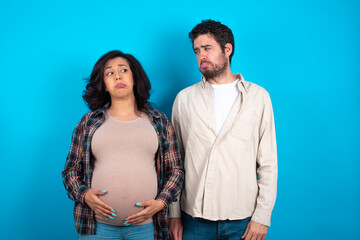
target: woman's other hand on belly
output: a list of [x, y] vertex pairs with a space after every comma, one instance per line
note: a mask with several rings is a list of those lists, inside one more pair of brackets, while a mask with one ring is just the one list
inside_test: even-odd
[[91, 189], [86, 193], [85, 197], [85, 201], [90, 208], [99, 216], [107, 220], [112, 219], [114, 218], [111, 216], [116, 216], [115, 211], [112, 207], [100, 200], [99, 196], [106, 194], [106, 190], [103, 190]]
[[128, 217], [127, 223], [130, 224], [138, 224], [148, 219], [149, 219], [155, 214], [165, 208], [165, 204], [162, 201], [158, 200], [148, 200], [150, 201], [139, 202], [135, 204], [137, 206], [143, 208], [141, 211]]

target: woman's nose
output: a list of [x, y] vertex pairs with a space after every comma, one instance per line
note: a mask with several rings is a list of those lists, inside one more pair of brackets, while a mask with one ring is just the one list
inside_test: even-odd
[[120, 73], [116, 73], [115, 77], [117, 81], [118, 80], [121, 79], [121, 74]]

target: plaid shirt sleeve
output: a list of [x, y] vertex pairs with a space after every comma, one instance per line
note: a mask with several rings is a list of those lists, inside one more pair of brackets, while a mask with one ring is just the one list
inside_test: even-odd
[[160, 200], [165, 204], [166, 208], [154, 215], [155, 231], [155, 240], [166, 240], [170, 239], [168, 225], [168, 207], [170, 203], [177, 200], [177, 197], [180, 192], [184, 182], [184, 171], [178, 147], [177, 139], [172, 124], [164, 114], [156, 110], [152, 112], [157, 116], [154, 120], [154, 126], [159, 136], [160, 144], [158, 155], [157, 153], [156, 167], [158, 175], [158, 194], [155, 200]]
[[179, 151], [178, 144], [174, 129], [171, 123], [166, 116], [162, 116], [162, 130], [159, 132], [163, 133], [162, 140], [162, 163], [160, 167], [162, 171], [164, 179], [161, 190], [158, 195], [156, 199], [162, 201], [167, 207], [171, 202], [176, 201], [182, 187], [184, 180], [184, 172]]
[[87, 185], [83, 180], [84, 178], [84, 171], [83, 167], [82, 160], [84, 153], [83, 154], [84, 134], [84, 126], [87, 118], [86, 114], [79, 122], [73, 132], [72, 137], [70, 150], [66, 160], [65, 167], [62, 173], [63, 181], [65, 187], [69, 198], [76, 202], [80, 202], [84, 204], [84, 199], [85, 195], [90, 188]]

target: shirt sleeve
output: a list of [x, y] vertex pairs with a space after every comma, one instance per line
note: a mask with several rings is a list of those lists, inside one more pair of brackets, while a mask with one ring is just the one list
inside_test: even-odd
[[259, 131], [260, 137], [257, 156], [257, 160], [258, 168], [257, 168], [259, 192], [256, 203], [256, 207], [251, 220], [267, 226], [270, 226], [271, 213], [275, 203], [277, 187], [277, 175], [278, 171], [277, 164], [277, 154], [276, 143], [275, 128], [273, 110], [269, 94], [267, 93], [264, 98], [264, 105], [260, 127]]
[[178, 196], [183, 185], [184, 179], [184, 172], [179, 151], [178, 144], [175, 132], [173, 127], [170, 121], [164, 116], [165, 126], [165, 137], [163, 145], [163, 163], [164, 173], [165, 179], [163, 187], [161, 191], [158, 195], [156, 199], [161, 201], [168, 207], [170, 203], [177, 200], [177, 196]]
[[86, 194], [90, 189], [83, 180], [84, 172], [83, 165], [82, 160], [83, 162], [84, 130], [83, 132], [84, 127], [85, 117], [81, 120], [80, 120], [73, 132], [72, 137], [71, 143], [70, 150], [67, 157], [64, 169], [62, 173], [63, 182], [69, 198], [75, 201], [85, 204], [84, 199]]
[[[181, 133], [181, 129], [179, 125], [179, 120], [178, 115], [179, 117], [179, 111], [178, 98], [176, 98], [174, 102], [173, 108], [172, 111], [172, 121], [176, 135], [178, 140], [180, 155], [181, 155], [181, 159], [184, 159], [184, 150], [182, 142]], [[169, 209], [169, 217], [172, 218], [181, 218], [181, 210], [180, 201], [181, 193], [177, 196], [177, 201], [170, 204]]]

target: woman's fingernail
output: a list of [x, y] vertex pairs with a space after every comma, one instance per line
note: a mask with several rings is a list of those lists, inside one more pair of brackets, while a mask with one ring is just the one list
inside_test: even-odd
[[112, 216], [116, 217], [117, 215], [116, 214], [112, 214]]
[[106, 190], [102, 190], [102, 193], [106, 193], [107, 191]]
[[126, 222], [122, 223], [127, 226], [131, 225], [130, 224]]
[[135, 204], [137, 205], [135, 206], [141, 206], [141, 203], [139, 202]]
[[105, 220], [109, 221], [108, 217], [107, 219], [106, 217]]
[[131, 219], [127, 218], [125, 220], [127, 221]]
[[110, 211], [115, 212], [117, 212], [113, 209]]
[[110, 216], [109, 218], [111, 219], [115, 219], [114, 218]]

